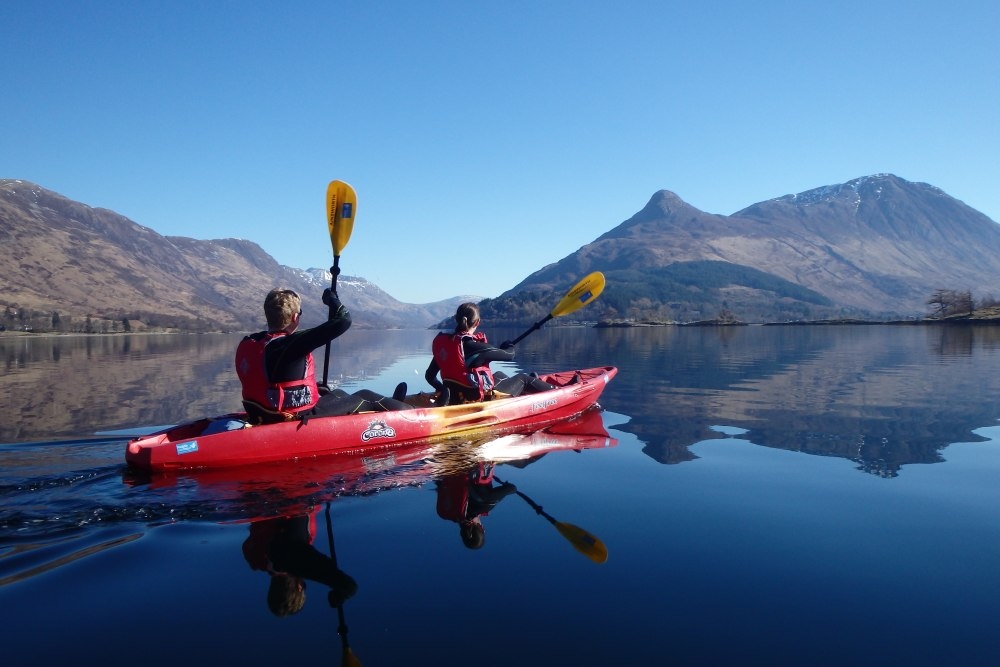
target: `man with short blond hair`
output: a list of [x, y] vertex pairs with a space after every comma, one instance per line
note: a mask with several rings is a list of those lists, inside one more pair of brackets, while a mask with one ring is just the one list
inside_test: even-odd
[[298, 330], [302, 312], [300, 295], [289, 289], [278, 288], [268, 292], [263, 306], [269, 329], [246, 337], [238, 345], [235, 361], [237, 373], [241, 381], [243, 402], [251, 423], [271, 423], [312, 416], [327, 416], [349, 414], [358, 412], [409, 409], [409, 405], [369, 390], [360, 390], [350, 395], [339, 389], [321, 394], [316, 378], [315, 362], [311, 352], [343, 334], [351, 325], [350, 313], [330, 289], [325, 290], [323, 300], [329, 307], [330, 316], [326, 322], [310, 329]]

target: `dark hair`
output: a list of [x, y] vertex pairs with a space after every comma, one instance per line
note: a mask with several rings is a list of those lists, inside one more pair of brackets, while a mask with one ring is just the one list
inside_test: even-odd
[[485, 542], [485, 530], [481, 523], [472, 521], [460, 523], [460, 534], [463, 544], [470, 549], [478, 549], [482, 548]]
[[467, 331], [473, 327], [478, 325], [480, 321], [480, 311], [478, 305], [472, 302], [466, 302], [459, 306], [454, 317], [456, 324], [456, 332]]

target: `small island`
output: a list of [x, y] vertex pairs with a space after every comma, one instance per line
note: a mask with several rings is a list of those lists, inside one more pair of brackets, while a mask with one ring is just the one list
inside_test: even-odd
[[[793, 320], [777, 322], [763, 322], [753, 323], [765, 326], [798, 325], [904, 325], [931, 324], [960, 325], [993, 325], [1000, 324], [1000, 305], [993, 304], [960, 313], [934, 314], [917, 318], [884, 320], [849, 318], [805, 320]], [[719, 327], [724, 326], [746, 326], [752, 323], [739, 320], [730, 311], [722, 311], [716, 318], [687, 322], [667, 321], [652, 319], [606, 319], [598, 321], [595, 328], [621, 328], [679, 326]]]

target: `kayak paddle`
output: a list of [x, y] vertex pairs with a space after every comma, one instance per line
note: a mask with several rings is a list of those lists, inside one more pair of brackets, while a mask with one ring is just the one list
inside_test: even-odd
[[[346, 623], [343, 608], [343, 602], [337, 605], [339, 625], [337, 631], [342, 643], [342, 667], [362, 667], [360, 660], [354, 655], [349, 645], [347, 634], [348, 629]], [[338, 568], [335, 549], [330, 511], [330, 501], [326, 502], [326, 522], [331, 555], [331, 559], [335, 568]]]
[[596, 299], [603, 292], [605, 285], [605, 276], [600, 272], [593, 272], [582, 279], [563, 297], [547, 316], [537, 322], [529, 329], [512, 341], [515, 345], [531, 333], [539, 328], [554, 317], [559, 317], [576, 311]]
[[[326, 201], [327, 223], [334, 255], [334, 262], [330, 270], [332, 275], [330, 289], [333, 295], [337, 295], [337, 279], [340, 272], [339, 261], [342, 250], [346, 247], [352, 232], [356, 213], [357, 199], [354, 189], [348, 184], [338, 180], [332, 180], [327, 187]], [[331, 343], [327, 341], [325, 348], [322, 385], [327, 386]], [[328, 319], [332, 319], [334, 312], [331, 305], [328, 314]]]
[[[526, 501], [537, 513], [542, 516], [555, 526], [559, 533], [570, 542], [573, 547], [592, 561], [599, 564], [606, 562], [608, 555], [608, 549], [601, 540], [587, 531], [575, 525], [558, 521], [544, 511], [542, 507], [520, 491], [516, 491], [516, 494]], [[493, 476], [497, 481], [503, 484], [502, 480]]]
[[336, 284], [339, 271], [339, 260], [342, 250], [346, 247], [352, 232], [356, 214], [357, 198], [354, 189], [348, 184], [338, 180], [330, 181], [327, 189], [326, 202], [328, 228], [334, 254], [334, 263], [331, 269], [332, 277], [331, 291], [336, 295]]

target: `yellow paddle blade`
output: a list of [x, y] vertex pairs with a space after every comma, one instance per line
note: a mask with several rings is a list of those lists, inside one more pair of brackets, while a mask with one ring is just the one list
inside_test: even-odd
[[551, 312], [551, 317], [559, 317], [573, 312], [595, 300], [605, 288], [605, 276], [599, 271], [588, 275], [578, 282], [562, 299]]
[[362, 667], [362, 663], [353, 653], [350, 648], [345, 648], [342, 657], [342, 667]]
[[348, 184], [338, 180], [329, 182], [326, 198], [328, 227], [335, 258], [339, 256], [350, 239], [356, 214], [357, 198], [354, 189]]
[[594, 562], [600, 564], [606, 562], [608, 555], [608, 550], [602, 541], [587, 531], [577, 526], [571, 524], [560, 522], [555, 522], [554, 524], [559, 532], [569, 541], [576, 550], [582, 553]]

